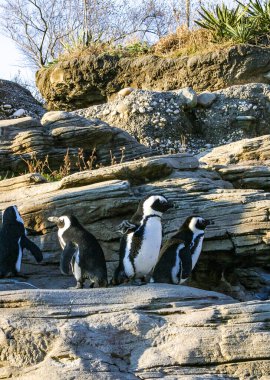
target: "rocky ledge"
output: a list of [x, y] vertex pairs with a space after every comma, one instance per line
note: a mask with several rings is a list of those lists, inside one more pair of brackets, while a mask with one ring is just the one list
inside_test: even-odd
[[193, 87], [196, 91], [217, 90], [233, 85], [247, 83], [269, 83], [270, 64], [269, 59], [269, 48], [247, 45], [238, 45], [217, 51], [199, 55], [174, 58], [166, 58], [149, 55], [140, 57], [122, 58], [104, 54], [97, 57], [90, 54], [85, 54], [78, 58], [66, 59], [46, 68], [42, 68], [37, 74], [36, 79], [37, 86], [48, 105], [49, 109], [59, 109], [72, 110], [104, 102], [111, 96], [123, 88], [131, 86], [137, 88], [158, 91], [164, 91], [173, 90], [188, 86]]
[[174, 379], [196, 380], [201, 379], [267, 379], [270, 369], [269, 343], [270, 339], [269, 324], [270, 301], [256, 301], [236, 304], [230, 297], [217, 293], [181, 286], [155, 284], [138, 287], [123, 286], [116, 288], [84, 290], [79, 291], [69, 290], [25, 290], [1, 293], [1, 303], [0, 354], [1, 362], [0, 375], [1, 379], [16, 378], [23, 380], [49, 379], [93, 379], [97, 380]]

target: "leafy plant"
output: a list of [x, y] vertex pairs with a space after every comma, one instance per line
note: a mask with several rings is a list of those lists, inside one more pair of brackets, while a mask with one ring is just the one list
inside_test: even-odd
[[238, 0], [237, 0], [238, 4], [236, 8], [230, 9], [224, 4], [216, 6], [213, 11], [208, 10], [202, 6], [200, 12], [201, 20], [194, 21], [200, 26], [205, 29], [212, 30], [215, 41], [219, 42], [223, 40], [231, 40], [237, 43], [257, 43], [264, 37], [268, 37], [270, 26], [270, 0], [262, 2], [259, 0], [250, 0], [247, 6]]
[[129, 55], [134, 56], [140, 55], [149, 52], [149, 45], [145, 42], [138, 41], [131, 44], [126, 45], [125, 48], [125, 49]]
[[224, 38], [231, 38], [231, 28], [236, 27], [245, 15], [247, 9], [240, 9], [243, 7], [239, 4], [235, 9], [230, 9], [223, 3], [221, 6], [217, 5], [212, 12], [204, 7], [202, 6], [200, 12], [197, 12], [201, 15], [201, 20], [194, 21], [201, 27], [212, 31], [216, 40], [220, 40]]

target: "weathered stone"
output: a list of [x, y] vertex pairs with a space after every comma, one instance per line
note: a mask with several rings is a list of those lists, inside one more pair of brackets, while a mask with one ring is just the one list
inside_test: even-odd
[[[3, 104], [3, 108], [5, 111], [5, 113], [0, 112], [0, 120], [8, 118], [11, 119], [15, 117], [20, 117], [24, 115], [30, 116], [34, 118], [41, 118], [46, 111], [36, 99], [32, 95], [29, 91], [17, 83], [11, 81], [0, 79], [0, 105]], [[22, 114], [22, 110], [24, 111]]]
[[122, 380], [149, 379], [181, 379], [196, 380], [200, 379], [267, 378], [270, 370], [269, 345], [270, 335], [268, 327], [270, 303], [259, 301], [244, 303], [234, 303], [232, 299], [220, 294], [186, 287], [156, 284], [140, 287], [124, 287], [76, 291], [72, 290], [27, 290], [1, 293], [1, 327], [8, 338], [8, 342], [3, 344], [1, 354], [1, 377], [18, 377], [23, 380], [68, 379]]
[[204, 107], [209, 107], [215, 100], [217, 96], [215, 93], [213, 93], [205, 91], [205, 92], [200, 93], [197, 97], [197, 104]]
[[58, 61], [55, 65], [39, 70], [36, 77], [37, 86], [45, 99], [50, 109], [64, 109], [68, 110], [82, 108], [105, 101], [120, 90], [131, 85], [135, 88], [141, 88], [158, 91], [165, 91], [178, 89], [182, 87], [192, 87], [197, 91], [216, 90], [237, 84], [250, 83], [269, 83], [269, 79], [264, 75], [270, 70], [269, 55], [269, 48], [242, 44], [236, 46], [225, 48], [218, 51], [198, 55], [175, 58], [166, 58], [150, 55], [137, 57], [123, 58], [104, 54], [98, 57], [85, 54], [77, 58], [78, 64], [74, 65], [73, 61], [67, 59]]
[[197, 95], [195, 91], [191, 88], [189, 87], [188, 87], [175, 91], [181, 98], [183, 98], [184, 103], [187, 108], [194, 108], [197, 104]]
[[[45, 114], [42, 120], [43, 126], [36, 120], [28, 117], [15, 120], [6, 120], [0, 121], [0, 174], [4, 175], [9, 171], [17, 173], [23, 172], [27, 169], [27, 164], [24, 160], [28, 162], [33, 161], [33, 153], [37, 160], [45, 161], [47, 154], [48, 156], [49, 165], [51, 170], [59, 170], [60, 166], [64, 166], [64, 158], [68, 151], [71, 164], [70, 172], [78, 171], [78, 163], [80, 153], [85, 161], [80, 163], [85, 169], [92, 165], [101, 164], [105, 165], [152, 155], [153, 153], [146, 147], [140, 144], [133, 138], [125, 132], [117, 128], [112, 127], [105, 123], [98, 120], [89, 120], [64, 112], [50, 112], [49, 115]], [[34, 163], [32, 167], [38, 163]]]
[[[152, 145], [159, 138], [159, 153], [169, 153], [170, 145], [168, 140], [175, 143], [179, 143], [181, 136], [191, 135], [192, 131], [192, 125], [187, 114], [184, 109], [195, 105], [196, 99], [196, 93], [191, 89], [184, 89], [182, 90], [167, 92], [157, 92], [142, 90], [134, 90], [128, 97], [115, 100], [105, 104], [75, 111], [73, 113], [91, 119], [98, 118], [110, 124], [127, 131], [139, 141], [147, 145]], [[174, 152], [179, 153], [179, 145]], [[167, 112], [169, 108], [172, 112]]]
[[148, 182], [152, 180], [165, 177], [172, 173], [174, 169], [188, 170], [198, 168], [198, 162], [196, 158], [188, 154], [177, 154], [179, 155], [157, 156], [151, 158], [147, 158], [126, 163], [111, 166], [107, 168], [103, 168], [90, 171], [86, 171], [75, 173], [62, 179], [59, 188], [64, 188], [80, 186], [116, 179], [129, 180], [131, 184], [138, 184]]
[[245, 138], [251, 138], [269, 133], [270, 123], [270, 85], [257, 83], [233, 86], [215, 92], [216, 98], [212, 105], [206, 108], [200, 107], [193, 109], [194, 117], [193, 126], [201, 135], [207, 143], [218, 144], [223, 144], [239, 140]]
[[128, 96], [133, 90], [134, 92], [134, 88], [130, 87], [127, 87], [122, 89], [118, 92], [118, 96], [119, 95], [123, 97], [125, 97]]

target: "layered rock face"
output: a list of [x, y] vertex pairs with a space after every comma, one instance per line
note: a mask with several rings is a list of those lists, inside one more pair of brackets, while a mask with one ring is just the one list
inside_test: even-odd
[[190, 380], [207, 379], [268, 379], [270, 368], [269, 343], [270, 339], [269, 326], [270, 301], [260, 302], [236, 303], [229, 297], [217, 293], [184, 287], [157, 284], [140, 287], [124, 287], [76, 291], [72, 290], [2, 292], [1, 297], [1, 310], [0, 351], [1, 362], [0, 375], [2, 379], [17, 378], [24, 380], [66, 379], [125, 380], [146, 379], [186, 379]]
[[270, 69], [269, 56], [269, 49], [260, 47], [245, 45], [239, 45], [218, 51], [189, 57], [173, 58], [164, 58], [150, 55], [136, 58], [120, 58], [116, 56], [103, 55], [98, 57], [88, 56], [61, 61], [51, 67], [42, 69], [37, 73], [36, 80], [37, 86], [48, 105], [49, 109], [59, 109], [72, 110], [104, 102], [111, 96], [123, 88], [130, 86], [141, 89], [160, 91], [173, 90], [188, 86], [193, 87], [196, 91], [216, 90], [236, 84], [251, 83], [269, 83], [269, 73]]
[[[22, 125], [2, 127], [3, 132], [13, 139], [12, 147], [17, 146], [17, 155], [12, 151], [3, 151], [7, 161], [2, 161], [4, 166], [18, 164], [20, 156], [24, 154], [30, 155], [38, 146], [52, 158], [54, 167], [61, 164], [59, 152], [65, 153], [66, 147], [91, 146], [94, 141], [100, 158], [106, 162], [108, 148], [125, 142], [127, 158], [139, 158], [142, 154], [148, 156], [138, 160], [92, 170], [86, 170], [67, 176], [60, 181], [48, 182], [40, 175], [30, 174], [1, 181], [0, 186], [1, 195], [0, 206], [1, 211], [11, 204], [17, 204], [27, 226], [36, 231], [37, 235], [32, 238], [44, 251], [45, 265], [50, 265], [55, 277], [60, 277], [58, 268], [60, 249], [55, 227], [48, 222], [47, 217], [54, 215], [60, 216], [72, 212], [98, 239], [104, 248], [110, 276], [117, 263], [120, 237], [116, 226], [124, 219], [128, 219], [136, 209], [141, 198], [149, 194], [163, 194], [175, 203], [175, 209], [164, 215], [164, 227], [165, 239], [172, 235], [189, 215], [198, 214], [214, 220], [215, 225], [207, 230], [204, 251], [190, 283], [203, 288], [223, 291], [240, 299], [252, 299], [256, 296], [264, 298], [268, 297], [270, 283], [267, 271], [269, 267], [268, 242], [270, 195], [256, 190], [234, 189], [231, 183], [222, 179], [219, 173], [200, 168], [196, 158], [188, 153], [152, 157], [146, 147], [139, 144], [126, 133], [102, 123], [98, 125], [71, 114], [54, 113], [45, 115], [42, 121], [44, 125], [33, 129], [28, 124], [30, 138], [23, 144], [15, 144], [26, 131], [22, 132]], [[38, 276], [37, 282], [32, 283], [39, 287], [44, 287], [46, 272], [43, 267], [34, 265], [31, 258], [27, 257], [26, 262], [31, 266], [25, 269]], [[70, 282], [63, 282], [63, 287], [71, 286], [73, 278]], [[107, 141], [102, 143], [104, 133]], [[61, 286], [58, 279], [56, 287]]]
[[[105, 123], [98, 120], [89, 121], [83, 118], [63, 112], [48, 113], [42, 118], [41, 123], [37, 120], [28, 117], [10, 121], [6, 120], [0, 122], [0, 174], [4, 175], [9, 171], [17, 173], [24, 173], [28, 166], [25, 160], [33, 167], [33, 152], [37, 159], [44, 161], [47, 155], [50, 169], [53, 170], [58, 169], [64, 165], [65, 155], [68, 153], [71, 164], [70, 171], [78, 170], [78, 166], [88, 167], [98, 165], [105, 165], [118, 162], [124, 159], [129, 160], [135, 159], [144, 156], [148, 156], [153, 154], [148, 148], [140, 144], [127, 133], [117, 128], [112, 127]], [[91, 159], [95, 161], [91, 165]]]

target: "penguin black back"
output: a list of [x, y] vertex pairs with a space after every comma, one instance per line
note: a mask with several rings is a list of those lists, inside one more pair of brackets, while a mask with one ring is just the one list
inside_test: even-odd
[[0, 276], [15, 276], [20, 271], [23, 249], [25, 248], [31, 252], [35, 258], [37, 262], [41, 262], [43, 258], [42, 252], [40, 250], [36, 245], [27, 238], [23, 220], [20, 215], [16, 206], [10, 206], [5, 210], [3, 214], [2, 219], [3, 224], [0, 230]]
[[212, 221], [207, 220], [197, 215], [192, 215], [187, 218], [176, 234], [171, 237], [163, 246], [160, 253], [159, 261], [154, 269], [152, 278], [154, 282], [161, 282], [178, 284], [183, 282], [188, 278], [196, 264], [201, 252], [205, 229], [209, 224], [213, 224]]
[[82, 288], [86, 277], [90, 280], [91, 284], [97, 284], [100, 286], [107, 286], [107, 271], [104, 253], [100, 245], [94, 235], [92, 234], [82, 226], [74, 215], [67, 215], [69, 214], [58, 217], [50, 217], [49, 220], [57, 224], [58, 228], [58, 237], [63, 250], [60, 261], [60, 269], [63, 274], [68, 274], [70, 263], [74, 275], [77, 281], [77, 288]]

